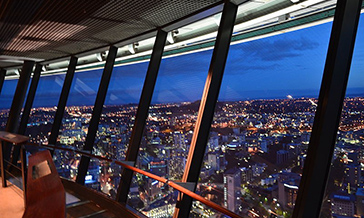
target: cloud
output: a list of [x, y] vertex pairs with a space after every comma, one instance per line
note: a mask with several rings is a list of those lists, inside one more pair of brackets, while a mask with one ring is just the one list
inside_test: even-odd
[[274, 37], [270, 38], [267, 38], [237, 45], [237, 47], [241, 47], [236, 52], [241, 52], [248, 57], [252, 58], [256, 58], [262, 61], [278, 61], [293, 57], [298, 57], [304, 55], [305, 52], [316, 49], [320, 45], [316, 41], [304, 36], [294, 38], [285, 36], [278, 39]]

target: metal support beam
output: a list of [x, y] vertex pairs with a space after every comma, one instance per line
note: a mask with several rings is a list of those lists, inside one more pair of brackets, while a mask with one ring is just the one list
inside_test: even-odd
[[[36, 63], [36, 67], [34, 73], [33, 71], [33, 76], [30, 87], [28, 93], [21, 120], [18, 132], [18, 134], [23, 135], [25, 134], [26, 129], [29, 117], [33, 103], [36, 91], [39, 81], [42, 68], [42, 65]], [[16, 165], [19, 157], [20, 147], [21, 146], [15, 146], [14, 149], [12, 157], [12, 164]]]
[[[19, 126], [19, 120], [27, 91], [31, 75], [35, 61], [24, 61], [24, 62], [17, 85], [15, 92], [10, 110], [9, 115], [6, 126], [6, 128], [5, 128], [7, 132], [16, 133]], [[11, 153], [12, 147], [13, 146], [9, 143], [4, 143], [5, 145], [5, 152], [4, 156], [5, 160], [9, 161]]]
[[33, 75], [30, 87], [28, 93], [25, 105], [18, 132], [18, 134], [24, 135], [25, 133], [29, 117], [34, 100], [40, 77], [42, 68], [42, 65], [38, 64], [36, 64], [36, 67], [34, 72]]
[[3, 84], [5, 79], [6, 71], [5, 69], [0, 69], [0, 95], [2, 90]]
[[[226, 62], [231, 40], [234, 25], [238, 6], [226, 0], [224, 7], [213, 52], [201, 102], [192, 140], [183, 177], [181, 182], [187, 182], [194, 183], [194, 190], [195, 192], [198, 181], [201, 167], [205, 153], [205, 149], [207, 144], [211, 125], [213, 119], [216, 103], [218, 98]], [[174, 217], [185, 218], [189, 217], [190, 210], [192, 205], [192, 198], [186, 195], [182, 195], [180, 202], [181, 208], [176, 208]]]
[[[160, 65], [167, 36], [167, 32], [160, 30], [157, 33], [157, 34], [148, 68], [146, 76], [137, 111], [134, 126], [129, 143], [128, 149], [126, 153], [125, 161], [130, 161], [137, 162], [138, 153], [145, 126], [146, 118], [147, 120], [149, 108], [154, 90], [157, 77], [159, 70]], [[120, 202], [126, 203], [133, 175], [132, 170], [124, 169], [122, 174], [122, 178], [119, 185], [116, 200]]]
[[[95, 138], [98, 130], [98, 127], [106, 96], [113, 69], [116, 56], [118, 48], [113, 46], [109, 47], [109, 51], [103, 72], [99, 87], [94, 106], [88, 130], [88, 132], [83, 150], [92, 153], [92, 149], [94, 145]], [[78, 172], [76, 182], [83, 185], [85, 181], [85, 177], [87, 173], [90, 160], [90, 158], [82, 155], [80, 163], [78, 167]]]
[[[62, 124], [62, 120], [63, 118], [64, 112], [69, 94], [75, 71], [77, 63], [78, 58], [73, 56], [70, 59], [70, 61], [66, 75], [62, 89], [56, 112], [49, 139], [49, 144], [51, 145], [55, 145], [59, 134], [59, 130]], [[51, 151], [52, 156], [54, 152], [55, 151]]]
[[336, 142], [337, 132], [340, 120], [350, 68], [360, 12], [362, 0], [338, 0], [336, 8], [326, 62], [319, 96], [319, 100], [309, 145], [307, 157], [305, 163], [295, 208], [294, 207], [293, 217], [319, 217], [321, 207], [325, 191], [330, 169], [332, 157]]

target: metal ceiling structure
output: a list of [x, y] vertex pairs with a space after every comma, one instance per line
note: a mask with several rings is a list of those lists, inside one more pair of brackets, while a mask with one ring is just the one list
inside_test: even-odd
[[[188, 50], [197, 50], [187, 48], [196, 45], [200, 45], [215, 39], [221, 14], [222, 6], [224, 1], [214, 0], [192, 1], [187, 0], [175, 1], [58, 1], [37, 0], [31, 2], [25, 1], [8, 1], [0, 5], [0, 67], [7, 70], [7, 78], [17, 78], [22, 64], [24, 60], [33, 60], [44, 65], [42, 75], [62, 72], [64, 73], [69, 62], [69, 56], [73, 55], [79, 57], [77, 69], [80, 69], [104, 64], [106, 50], [111, 44], [119, 48], [116, 61], [131, 62], [140, 56], [147, 60], [151, 52], [157, 30], [162, 29], [168, 32], [167, 42], [164, 52], [178, 50], [175, 54]], [[234, 32], [234, 36], [243, 34], [269, 26], [288, 22], [317, 13], [321, 13], [335, 7], [336, 0], [244, 0], [236, 1], [239, 5]], [[312, 21], [310, 25], [316, 25]]]

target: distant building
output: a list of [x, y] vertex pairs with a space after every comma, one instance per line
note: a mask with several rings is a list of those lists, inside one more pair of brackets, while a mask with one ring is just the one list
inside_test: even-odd
[[147, 191], [149, 199], [150, 200], [154, 199], [158, 194], [161, 194], [164, 189], [164, 184], [156, 180], [154, 180], [149, 178], [147, 181]]
[[230, 150], [237, 150], [241, 149], [242, 146], [241, 145], [239, 142], [240, 141], [234, 140], [232, 140], [227, 146], [226, 148]]
[[261, 150], [265, 153], [268, 153], [269, 152], [268, 145], [267, 141], [266, 140], [262, 140], [261, 142], [260, 140], [260, 146]]
[[333, 217], [342, 216], [354, 216], [355, 214], [355, 196], [353, 195], [348, 194], [344, 192], [339, 192], [331, 194], [330, 198], [331, 202], [331, 209], [332, 215]]
[[364, 188], [358, 188], [356, 194], [356, 214], [360, 216], [364, 216]]
[[294, 207], [298, 192], [300, 180], [300, 175], [295, 173], [283, 172], [278, 175], [278, 180], [277, 178], [278, 184], [278, 200], [281, 205], [285, 208], [294, 208]]
[[297, 158], [297, 166], [300, 166], [302, 169], [304, 167], [304, 163], [306, 159], [306, 156], [308, 155], [304, 154], [302, 155], [298, 155]]
[[212, 170], [216, 171], [220, 171], [220, 155], [216, 153], [208, 153], [208, 164], [211, 168]]
[[350, 187], [355, 188], [360, 184], [361, 180], [361, 166], [358, 164], [347, 164], [345, 168], [344, 173], [346, 177], [347, 178], [345, 178], [348, 183], [350, 183]]
[[234, 212], [238, 212], [239, 207], [240, 203], [241, 182], [241, 174], [239, 169], [229, 169], [229, 170], [225, 172], [223, 176], [224, 180], [224, 206], [228, 209]]
[[219, 146], [219, 137], [217, 136], [211, 136], [209, 139], [208, 144], [208, 148], [211, 152], [212, 151], [216, 150]]
[[177, 131], [176, 130], [173, 134], [174, 142], [174, 146], [179, 149], [186, 151], [186, 141], [185, 137], [181, 132]]
[[267, 177], [269, 178], [261, 179], [261, 186], [270, 185], [274, 185], [272, 184], [276, 183], [276, 178], [272, 177]]
[[178, 179], [182, 178], [186, 163], [186, 158], [183, 156], [171, 156], [173, 157], [169, 159], [168, 164], [168, 177], [171, 179]]
[[[85, 186], [96, 190], [101, 190], [101, 185], [99, 181], [99, 174], [100, 168], [98, 164], [98, 161], [90, 161], [90, 163], [87, 174], [85, 178]], [[110, 190], [110, 186], [105, 185], [102, 190], [103, 192], [108, 194]]]
[[277, 150], [276, 157], [276, 161], [277, 165], [282, 164], [287, 162], [289, 157], [289, 152], [285, 150], [279, 150], [278, 152]]
[[148, 164], [148, 169], [151, 173], [161, 177], [166, 177], [167, 175], [167, 165], [165, 161], [161, 160], [154, 160]]
[[233, 129], [233, 133], [236, 135], [240, 134], [240, 128], [238, 127], [234, 128]]
[[224, 153], [220, 153], [219, 157], [220, 165], [220, 170], [225, 170], [226, 168], [227, 162], [225, 156], [225, 154]]
[[263, 163], [256, 163], [258, 164], [254, 164], [252, 167], [253, 176], [256, 177], [260, 176], [265, 170], [267, 168], [267, 164]]
[[240, 169], [241, 171], [241, 181], [245, 182], [249, 182], [252, 181], [253, 177], [253, 170], [250, 168], [248, 168], [244, 167]]
[[301, 136], [301, 141], [306, 144], [309, 143], [310, 137], [310, 133], [306, 132], [303, 132]]

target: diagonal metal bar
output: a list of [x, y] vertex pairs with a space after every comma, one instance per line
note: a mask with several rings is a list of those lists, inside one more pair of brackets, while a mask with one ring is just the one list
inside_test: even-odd
[[[200, 105], [199, 112], [188, 156], [184, 174], [182, 180], [184, 182], [194, 183], [194, 190], [195, 192], [198, 181], [208, 139], [211, 125], [214, 116], [215, 106], [217, 101], [222, 80], [230, 44], [238, 6], [226, 0], [223, 10], [217, 37], [212, 56], [203, 94]], [[190, 210], [192, 205], [192, 197], [183, 194], [180, 202], [181, 208], [176, 208], [174, 217], [185, 218], [189, 217]]]
[[318, 104], [309, 146], [299, 190], [295, 208], [293, 213], [293, 217], [319, 217], [321, 207], [331, 164], [333, 153], [335, 146], [338, 128], [348, 79], [359, 18], [362, 0], [338, 0], [335, 13], [332, 30], [321, 87]]
[[21, 122], [19, 127], [18, 134], [24, 135], [28, 121], [31, 110], [34, 100], [40, 77], [41, 72], [42, 68], [42, 65], [38, 64], [36, 64], [36, 67], [34, 72], [33, 73], [33, 77], [31, 83], [23, 112], [22, 119], [21, 117]]
[[[75, 71], [77, 63], [78, 58], [73, 56], [70, 59], [70, 61], [66, 75], [62, 89], [56, 112], [53, 123], [50, 136], [49, 139], [49, 144], [55, 145], [59, 134], [59, 130], [62, 124], [62, 120], [63, 118], [64, 112], [69, 94]], [[53, 155], [53, 152], [50, 153]]]
[[[107, 58], [100, 83], [92, 114], [92, 118], [91, 118], [85, 143], [83, 150], [92, 152], [92, 150], [97, 132], [100, 119], [108, 88], [112, 73], [117, 52], [118, 48], [113, 46], [112, 45], [109, 49], [108, 57]], [[78, 167], [78, 172], [76, 182], [80, 184], [84, 184], [90, 160], [90, 158], [82, 155], [80, 163]]]
[[[149, 64], [142, 92], [137, 111], [133, 131], [130, 140], [128, 149], [126, 155], [126, 161], [137, 161], [138, 153], [145, 126], [145, 122], [147, 118], [150, 105], [155, 85], [159, 70], [160, 65], [167, 36], [167, 32], [160, 30], [158, 32]], [[133, 172], [129, 170], [125, 169], [122, 174], [122, 179], [119, 185], [116, 200], [120, 202], [126, 203], [128, 194], [133, 176]]]

